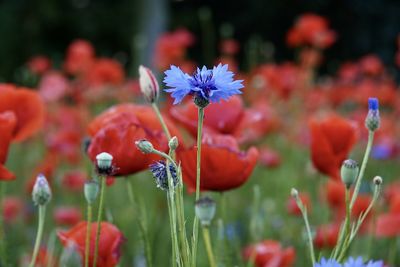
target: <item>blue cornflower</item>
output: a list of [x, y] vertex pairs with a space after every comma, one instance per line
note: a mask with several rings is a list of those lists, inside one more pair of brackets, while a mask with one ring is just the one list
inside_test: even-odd
[[202, 104], [204, 108], [209, 102], [219, 102], [221, 99], [226, 100], [233, 95], [243, 93], [239, 90], [244, 87], [242, 84], [243, 80], [233, 80], [234, 73], [228, 70], [228, 65], [219, 64], [218, 66], [212, 68], [214, 69], [208, 69], [204, 65], [202, 69], [198, 68], [196, 72], [191, 76], [183, 72], [179, 67], [173, 66], [168, 70], [165, 73], [164, 83], [170, 88], [164, 91], [169, 92], [174, 99], [174, 104], [180, 103], [186, 95], [193, 95], [196, 104]]
[[[149, 168], [154, 177], [156, 181], [157, 187], [163, 190], [168, 190], [169, 186], [168, 185], [168, 175], [167, 173], [166, 162], [161, 160], [155, 162], [149, 166]], [[172, 178], [174, 187], [178, 184], [178, 180], [176, 168], [172, 165], [174, 164], [169, 164], [170, 171]]]
[[341, 267], [343, 266], [336, 261], [332, 259], [325, 260], [327, 259], [324, 258], [323, 257], [319, 263], [315, 263], [314, 267]]
[[383, 267], [383, 261], [372, 261], [372, 260], [367, 263], [364, 263], [362, 257], [359, 257], [355, 259], [351, 257], [343, 264], [343, 265], [332, 259], [325, 260], [327, 259], [323, 258], [322, 258], [320, 262], [315, 264], [314, 267]]
[[377, 98], [369, 98], [368, 101], [369, 110], [371, 110], [375, 111], [379, 109], [379, 102]]

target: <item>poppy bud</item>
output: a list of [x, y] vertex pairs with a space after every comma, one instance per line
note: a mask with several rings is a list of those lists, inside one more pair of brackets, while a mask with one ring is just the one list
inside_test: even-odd
[[179, 144], [178, 139], [176, 136], [173, 136], [169, 141], [169, 143], [168, 144], [170, 149], [172, 150], [176, 150], [176, 148], [177, 148]]
[[370, 131], [376, 131], [380, 126], [379, 104], [379, 103], [377, 98], [369, 98], [368, 100], [369, 110], [366, 118], [365, 121], [366, 128]]
[[212, 198], [208, 197], [203, 197], [196, 201], [195, 206], [195, 212], [200, 221], [203, 226], [209, 226], [215, 214], [216, 210], [216, 204], [214, 200]]
[[148, 141], [143, 139], [143, 140], [134, 141], [136, 146], [142, 153], [147, 154], [152, 153], [154, 150], [154, 148], [151, 142]]
[[99, 186], [97, 182], [92, 180], [93, 181], [89, 181], [85, 182], [84, 187], [84, 195], [86, 200], [89, 205], [92, 205], [95, 201], [98, 195], [99, 191]]
[[359, 170], [359, 168], [357, 162], [351, 159], [346, 159], [348, 160], [343, 161], [341, 169], [341, 178], [347, 189], [356, 181]]
[[46, 205], [51, 199], [52, 193], [51, 195], [51, 190], [47, 181], [44, 175], [43, 174], [39, 174], [36, 179], [32, 192], [32, 196], [33, 202], [37, 205]]
[[106, 152], [102, 152], [96, 156], [97, 166], [97, 170], [100, 175], [103, 174], [104, 174], [108, 175], [112, 173], [112, 168], [113, 170], [112, 164], [113, 156], [110, 154]]
[[142, 92], [145, 98], [149, 103], [153, 103], [157, 101], [159, 96], [159, 86], [157, 81], [154, 75], [151, 70], [141, 65], [140, 67], [139, 65], [139, 80], [141, 92]]
[[378, 186], [382, 184], [383, 180], [380, 176], [375, 176], [373, 180], [373, 183]]

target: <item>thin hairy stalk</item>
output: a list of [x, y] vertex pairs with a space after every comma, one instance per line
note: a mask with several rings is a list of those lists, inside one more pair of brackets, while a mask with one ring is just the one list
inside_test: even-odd
[[31, 261], [29, 265], [29, 267], [34, 267], [35, 265], [39, 250], [42, 237], [43, 233], [45, 218], [46, 206], [44, 205], [39, 205], [39, 218], [37, 234], [35, 242], [34, 249]]
[[171, 138], [171, 135], [167, 126], [164, 120], [156, 103], [152, 103], [152, 107], [155, 112], [158, 119], [159, 120], [164, 132], [165, 132], [166, 135], [168, 140], [172, 139]]
[[90, 245], [91, 230], [92, 214], [92, 206], [93, 205], [89, 204], [87, 206], [87, 229], [86, 233], [85, 250], [85, 267], [89, 267], [89, 263]]
[[203, 233], [203, 237], [205, 244], [208, 257], [209, 262], [209, 266], [211, 267], [215, 267], [217, 266], [216, 263], [212, 248], [210, 236], [209, 232], [209, 228], [205, 226], [205, 227], [202, 228]]
[[96, 235], [95, 246], [93, 263], [93, 267], [95, 267], [97, 266], [97, 262], [99, 245], [101, 229], [101, 222], [103, 210], [104, 203], [104, 199], [106, 183], [106, 177], [102, 176], [100, 176], [101, 181], [100, 196], [100, 200], [98, 210], [97, 224]]

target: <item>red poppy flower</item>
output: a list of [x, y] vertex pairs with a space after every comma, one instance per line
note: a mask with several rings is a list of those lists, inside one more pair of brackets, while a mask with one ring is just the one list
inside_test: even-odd
[[31, 194], [34, 185], [38, 174], [42, 174], [45, 176], [51, 186], [51, 184], [53, 179], [54, 173], [57, 168], [59, 163], [59, 159], [57, 155], [57, 154], [52, 153], [48, 153], [38, 165], [35, 169], [30, 179], [26, 181], [26, 193]]
[[[297, 204], [295, 199], [292, 197], [290, 197], [287, 202], [287, 209], [288, 213], [292, 215], [301, 216], [301, 211]], [[308, 214], [312, 213], [311, 212], [311, 203], [309, 195], [306, 193], [300, 193], [299, 196], [303, 204], [307, 209]]]
[[55, 209], [54, 214], [54, 219], [56, 223], [56, 224], [63, 225], [74, 225], [81, 221], [82, 215], [81, 210], [75, 207], [59, 207]]
[[318, 227], [314, 238], [314, 243], [316, 247], [320, 249], [325, 248], [332, 248], [336, 245], [340, 229], [340, 224], [336, 223], [331, 223], [333, 224], [323, 225]]
[[78, 192], [82, 192], [84, 184], [87, 178], [85, 172], [81, 171], [72, 171], [65, 173], [63, 177], [61, 182], [63, 187], [71, 191]]
[[[217, 132], [223, 134], [232, 134], [236, 128], [244, 112], [242, 97], [234, 96], [228, 100], [208, 106], [205, 110], [204, 121], [204, 130]], [[183, 124], [188, 131], [195, 137], [197, 134], [197, 129], [198, 107], [191, 101], [184, 105], [174, 106], [170, 109], [171, 116]]]
[[103, 86], [108, 85], [119, 85], [123, 82], [125, 75], [124, 69], [121, 64], [117, 61], [112, 59], [106, 58], [101, 58], [96, 60], [86, 74], [85, 78], [89, 85], [95, 87]]
[[[40, 248], [36, 259], [35, 266], [36, 267], [45, 267], [49, 266], [52, 267], [56, 267], [58, 266], [57, 261], [59, 261], [44, 248]], [[31, 256], [27, 256], [22, 259], [21, 262], [20, 266], [28, 266], [31, 260]], [[49, 265], [50, 262], [52, 262], [52, 265]]]
[[16, 126], [16, 117], [14, 113], [10, 111], [5, 112], [0, 112], [0, 180], [13, 180], [16, 176], [8, 170], [4, 165], [7, 159], [8, 152], [9, 146], [13, 136]]
[[[144, 154], [135, 147], [134, 142], [141, 139], [145, 139], [151, 142], [157, 150], [167, 151], [168, 145], [166, 138], [162, 130], [160, 123], [151, 107], [127, 104], [112, 107], [104, 112], [91, 122], [88, 128], [89, 134], [92, 138], [88, 151], [89, 157], [95, 162], [96, 155], [102, 152], [107, 152], [113, 156], [113, 163], [116, 167], [116, 171], [115, 175], [129, 175], [146, 169], [154, 161], [160, 158], [155, 155]], [[172, 124], [168, 118], [164, 119], [173, 136], [177, 136], [179, 140], [182, 140], [177, 130]]]
[[243, 256], [245, 260], [249, 260], [254, 256], [254, 264], [258, 267], [289, 267], [293, 265], [295, 258], [295, 250], [291, 247], [287, 248], [283, 248], [279, 242], [272, 240], [265, 240], [260, 243], [248, 246], [243, 250]]
[[92, 44], [87, 41], [83, 40], [76, 40], [70, 44], [67, 50], [67, 53], [64, 65], [64, 69], [70, 74], [76, 75], [77, 74], [84, 73], [88, 71], [94, 60], [95, 56], [95, 52]]
[[[200, 187], [202, 190], [219, 191], [223, 191], [232, 189], [238, 187], [247, 181], [253, 170], [257, 162], [258, 156], [258, 152], [256, 148], [252, 147], [246, 151], [240, 151], [236, 140], [234, 137], [226, 135], [218, 135], [204, 134], [202, 139], [201, 168], [201, 182]], [[197, 150], [195, 146], [190, 147], [192, 148], [179, 150], [177, 154], [182, 161], [183, 179], [191, 190], [195, 189], [196, 185], [196, 154]]]
[[357, 139], [357, 131], [350, 121], [333, 114], [320, 121], [312, 119], [310, 123], [311, 139], [311, 158], [314, 165], [320, 172], [329, 176], [334, 179], [339, 180], [340, 178], [339, 171], [342, 163], [347, 157], [350, 151]]
[[267, 147], [264, 147], [260, 149], [260, 153], [259, 162], [264, 166], [269, 168], [273, 168], [279, 166], [281, 163], [281, 157], [279, 153], [278, 152]]
[[29, 137], [41, 128], [44, 120], [45, 109], [44, 108], [44, 104], [37, 92], [26, 88], [17, 88], [13, 85], [5, 84], [0, 84], [0, 113], [6, 111], [10, 111], [14, 113], [16, 117], [16, 125], [13, 134], [13, 141], [22, 141]]
[[375, 235], [379, 237], [392, 237], [399, 236], [400, 234], [400, 214], [397, 214], [389, 213], [387, 214], [383, 214], [379, 215], [376, 222]]
[[40, 75], [42, 74], [51, 68], [51, 62], [49, 58], [45, 56], [38, 55], [33, 57], [27, 62], [27, 66], [32, 73]]
[[39, 93], [46, 102], [56, 101], [59, 100], [66, 95], [69, 88], [69, 84], [68, 80], [64, 75], [59, 72], [53, 71], [47, 73], [41, 78], [38, 88], [39, 86]]
[[7, 197], [5, 198], [4, 198], [2, 203], [3, 217], [7, 223], [11, 223], [15, 221], [18, 216], [22, 214], [23, 208], [23, 203], [21, 199], [17, 197]]
[[[116, 226], [107, 222], [101, 222], [101, 227], [99, 243], [99, 251], [97, 263], [97, 267], [113, 267], [117, 265], [120, 257], [120, 248], [124, 238], [122, 234]], [[77, 249], [81, 256], [84, 262], [85, 249], [85, 245], [87, 226], [87, 222], [80, 222], [67, 232], [58, 232], [58, 236], [63, 246], [67, 246], [71, 242], [76, 245]], [[92, 223], [91, 226], [89, 255], [89, 265], [92, 266], [93, 264], [94, 252], [96, 236], [97, 223]]]

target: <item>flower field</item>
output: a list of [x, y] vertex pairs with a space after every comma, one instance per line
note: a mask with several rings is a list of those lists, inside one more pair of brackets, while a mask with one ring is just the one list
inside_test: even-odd
[[[340, 33], [333, 28], [328, 18], [312, 13], [304, 13], [297, 17], [286, 30], [284, 41], [295, 57], [285, 60], [259, 60], [259, 47], [246, 47], [231, 35], [218, 38], [218, 52], [209, 64], [206, 59], [207, 45], [203, 46], [204, 61], [191, 56], [207, 38], [180, 26], [156, 36], [150, 64], [139, 63], [130, 74], [122, 56], [105, 56], [96, 48], [96, 44], [81, 37], [70, 41], [58, 59], [44, 53], [32, 55], [18, 68], [16, 78], [0, 83], [0, 266], [59, 267], [69, 266], [102, 267], [126, 266], [149, 267], [235, 267], [395, 267], [400, 266], [400, 123], [400, 96], [397, 73], [400, 66], [400, 37], [393, 39], [394, 52], [390, 66], [372, 52], [359, 58], [343, 61], [331, 72], [323, 70], [331, 63], [325, 57], [331, 47], [341, 42]], [[248, 64], [241, 63], [244, 56]]]

